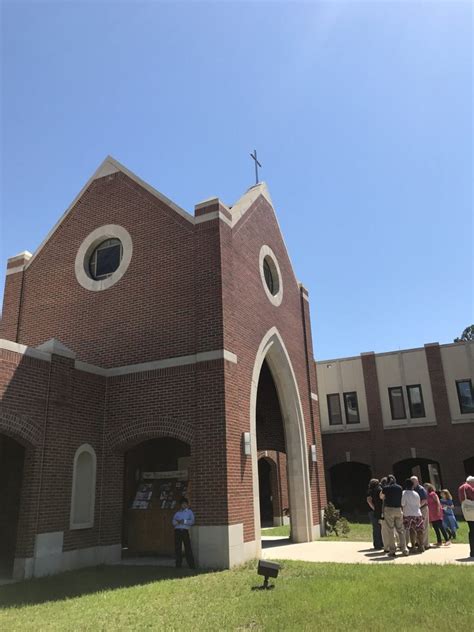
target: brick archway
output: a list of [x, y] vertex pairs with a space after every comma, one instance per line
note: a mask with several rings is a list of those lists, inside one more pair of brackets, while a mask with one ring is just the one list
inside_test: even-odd
[[4, 411], [0, 409], [0, 433], [15, 440], [26, 448], [36, 448], [41, 444], [42, 434], [42, 428], [36, 426], [27, 416], [19, 416], [9, 412]]
[[176, 418], [159, 416], [161, 417], [150, 417], [133, 420], [122, 426], [118, 432], [109, 432], [106, 439], [107, 444], [112, 452], [117, 454], [121, 454], [141, 443], [152, 439], [165, 438], [165, 437], [177, 439], [192, 446], [194, 432], [192, 427], [187, 423]]

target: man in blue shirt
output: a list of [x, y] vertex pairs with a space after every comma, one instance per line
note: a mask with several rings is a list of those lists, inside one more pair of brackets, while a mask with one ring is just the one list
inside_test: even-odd
[[175, 545], [176, 567], [180, 568], [182, 564], [182, 548], [184, 544], [185, 555], [188, 566], [193, 569], [195, 568], [195, 563], [192, 551], [189, 533], [189, 529], [194, 525], [195, 519], [193, 512], [189, 507], [189, 501], [185, 498], [181, 498], [180, 503], [180, 510], [177, 511], [173, 517], [172, 523], [175, 531]]
[[414, 483], [413, 491], [417, 492], [420, 497], [420, 507], [424, 522], [423, 534], [424, 536], [424, 545], [425, 549], [430, 548], [429, 535], [429, 528], [430, 524], [429, 522], [428, 499], [427, 493], [424, 487], [420, 485], [419, 480], [417, 476], [413, 476], [409, 479]]

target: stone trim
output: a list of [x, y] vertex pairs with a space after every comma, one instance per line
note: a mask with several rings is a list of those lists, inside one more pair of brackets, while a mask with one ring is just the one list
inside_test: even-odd
[[38, 359], [49, 362], [51, 361], [51, 354], [33, 347], [26, 346], [15, 342], [4, 339], [0, 339], [0, 349], [4, 349], [18, 354], [23, 355], [29, 356]]
[[154, 370], [182, 366], [192, 364], [223, 359], [233, 363], [237, 363], [237, 356], [224, 349], [198, 353], [193, 355], [181, 356], [132, 365], [107, 369], [107, 376], [117, 376]]
[[[105, 290], [116, 284], [123, 276], [126, 272], [130, 264], [133, 251], [133, 246], [131, 237], [127, 230], [119, 225], [109, 224], [100, 227], [91, 232], [83, 241], [78, 250], [75, 261], [75, 273], [77, 281], [83, 288], [93, 291], [100, 291]], [[123, 256], [118, 268], [109, 277], [100, 280], [96, 280], [89, 276], [87, 269], [90, 256], [96, 247], [102, 242], [111, 238], [115, 238], [121, 240], [123, 251]]]
[[31, 252], [30, 252], [26, 250], [16, 255], [8, 258], [8, 263], [11, 263], [17, 260], [24, 259], [28, 260], [33, 256]]
[[194, 218], [194, 223], [197, 224], [201, 224], [201, 223], [216, 219], [220, 219], [229, 226], [232, 227], [232, 221], [227, 218], [222, 212], [218, 211], [212, 211], [212, 212], [198, 216]]
[[103, 564], [116, 564], [120, 562], [122, 550], [121, 544], [115, 544], [111, 545], [102, 545], [68, 551], [59, 551], [50, 553], [41, 557], [19, 558], [15, 558], [14, 563], [13, 577], [19, 580], [28, 579], [34, 577], [40, 577], [57, 573], [90, 566], [97, 566]]
[[7, 268], [6, 272], [6, 276], [20, 272], [23, 272], [25, 268], [25, 265], [20, 265], [22, 266], [11, 267], [13, 268]]
[[[263, 245], [260, 250], [259, 257], [259, 270], [262, 283], [267, 297], [274, 306], [278, 306], [281, 304], [283, 295], [283, 280], [277, 257], [269, 246]], [[271, 260], [278, 278], [278, 290], [274, 296], [268, 288], [265, 278], [263, 265], [265, 257], [267, 257]]]
[[[125, 365], [121, 367], [105, 368], [90, 364], [79, 360], [75, 360], [75, 369], [105, 377], [111, 377], [144, 372], [159, 369], [163, 369], [195, 364], [212, 361], [223, 360], [236, 364], [238, 361], [237, 355], [225, 349], [220, 349], [190, 355], [173, 357], [164, 359], [131, 365]], [[30, 347], [4, 339], [0, 339], [0, 349], [4, 349], [12, 352], [36, 358], [44, 361], [51, 362], [52, 352], [43, 351], [39, 348]], [[74, 353], [64, 348], [68, 353], [67, 357], [74, 358]], [[67, 353], [59, 352], [59, 356]]]

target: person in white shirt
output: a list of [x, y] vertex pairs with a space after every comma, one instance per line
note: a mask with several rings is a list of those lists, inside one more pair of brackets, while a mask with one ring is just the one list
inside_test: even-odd
[[176, 567], [180, 568], [182, 564], [182, 548], [184, 544], [185, 555], [188, 566], [193, 569], [195, 568], [195, 563], [190, 541], [189, 530], [194, 524], [195, 520], [194, 514], [189, 507], [189, 501], [185, 498], [181, 498], [180, 503], [180, 509], [174, 515], [172, 521], [175, 532], [175, 545]]
[[424, 521], [420, 506], [420, 496], [414, 489], [414, 482], [410, 479], [405, 480], [401, 503], [403, 514], [403, 524], [405, 529], [409, 534], [411, 545], [411, 552], [415, 551], [415, 545], [418, 545], [418, 552], [422, 553], [425, 549], [424, 544]]

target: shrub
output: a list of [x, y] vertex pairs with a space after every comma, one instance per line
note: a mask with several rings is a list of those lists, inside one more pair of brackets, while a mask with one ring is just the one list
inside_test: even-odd
[[343, 535], [347, 535], [350, 531], [350, 527], [349, 523], [346, 518], [340, 516], [340, 510], [336, 509], [333, 503], [329, 502], [327, 506], [324, 509], [324, 520], [327, 534], [335, 534], [336, 536]]

